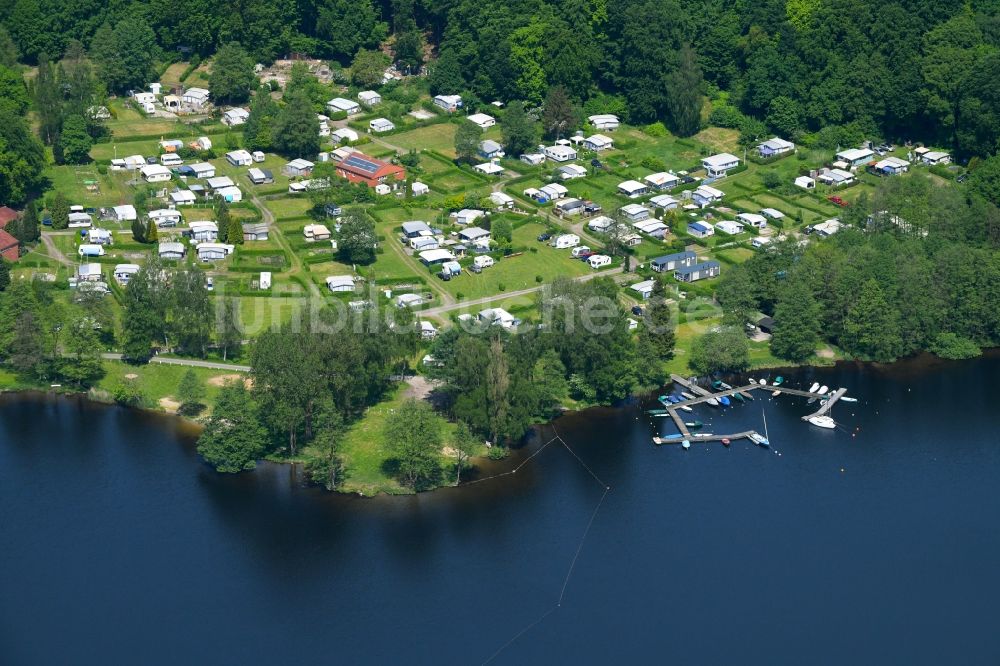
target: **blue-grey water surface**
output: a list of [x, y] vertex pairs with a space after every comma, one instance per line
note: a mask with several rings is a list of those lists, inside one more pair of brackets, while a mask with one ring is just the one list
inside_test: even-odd
[[391, 664], [553, 664], [681, 663], [690, 664], [1000, 664], [1000, 354], [969, 362], [910, 361], [887, 368], [854, 366], [785, 373], [793, 386], [846, 386], [861, 402], [834, 407], [841, 430], [822, 431], [799, 420], [808, 408], [802, 399], [783, 397], [728, 409], [696, 408], [713, 433], [761, 428], [765, 408], [772, 452], [748, 444], [653, 447], [649, 438], [668, 423], [646, 417], [639, 406], [589, 411], [560, 418], [508, 461], [480, 473], [480, 477], [514, 468], [558, 432], [584, 465], [556, 440], [513, 474], [472, 485], [409, 497], [367, 499], [330, 495], [306, 485], [292, 466], [267, 465], [241, 476], [218, 476], [199, 460], [186, 427], [175, 420], [74, 399], [0, 395], [0, 664]]

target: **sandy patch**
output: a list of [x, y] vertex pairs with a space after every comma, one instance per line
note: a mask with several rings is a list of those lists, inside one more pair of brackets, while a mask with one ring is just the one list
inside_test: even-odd
[[230, 382], [243, 380], [245, 385], [249, 388], [252, 387], [252, 380], [244, 375], [240, 374], [226, 374], [212, 377], [207, 381], [208, 384], [215, 387], [221, 387]]
[[125, 379], [132, 380], [138, 379], [138, 374], [133, 373], [129, 373], [124, 376]]
[[161, 398], [158, 402], [161, 408], [163, 408], [166, 412], [171, 413], [177, 413], [180, 407], [180, 403], [172, 398], [172, 396], [168, 396]]
[[407, 387], [404, 391], [403, 396], [405, 399], [426, 400], [436, 386], [436, 382], [432, 382], [422, 375], [414, 375], [407, 378]]
[[824, 348], [818, 351], [816, 355], [821, 358], [830, 359], [835, 358], [835, 354], [833, 350], [828, 347], [824, 347]]

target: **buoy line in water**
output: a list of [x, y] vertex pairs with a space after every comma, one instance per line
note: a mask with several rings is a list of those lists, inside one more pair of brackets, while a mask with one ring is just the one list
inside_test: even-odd
[[607, 495], [612, 490], [579, 456], [558, 433], [555, 426], [551, 426], [556, 434], [534, 453], [512, 470], [470, 483], [495, 479], [514, 473], [552, 443], [556, 441], [560, 442], [566, 449], [603, 489], [603, 493], [596, 504], [568, 567], [558, 598], [555, 603], [537, 618], [516, 633], [483, 662], [484, 666], [490, 663], [522, 636], [541, 623], [561, 606], [577, 562], [598, 513]]

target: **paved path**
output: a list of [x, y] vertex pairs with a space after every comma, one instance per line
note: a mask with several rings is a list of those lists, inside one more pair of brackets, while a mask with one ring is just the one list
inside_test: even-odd
[[[42, 233], [41, 238], [42, 242], [46, 249], [48, 255], [60, 263], [67, 266], [73, 266], [75, 262], [66, 257], [53, 242], [51, 237], [54, 233], [51, 232], [47, 233]], [[54, 235], [67, 235], [65, 234], [57, 233]]]
[[[535, 287], [502, 293], [496, 295], [430, 308], [425, 310], [417, 311], [417, 316], [438, 316], [452, 311], [464, 309], [497, 301], [525, 296], [539, 291], [550, 285], [540, 285]], [[623, 272], [622, 266], [613, 269], [589, 274], [573, 278], [577, 282], [585, 282], [600, 277], [609, 277]]]
[[[250, 366], [190, 359], [154, 356], [150, 359], [150, 363], [156, 363], [168, 365], [173, 365], [239, 372], [248, 372], [252, 369]], [[123, 356], [119, 353], [104, 353], [101, 357], [107, 360], [122, 360]]]

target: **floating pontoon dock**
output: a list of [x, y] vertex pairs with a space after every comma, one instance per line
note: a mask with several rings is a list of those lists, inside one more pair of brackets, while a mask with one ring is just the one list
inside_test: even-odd
[[824, 401], [816, 412], [802, 417], [803, 420], [826, 414], [839, 399], [848, 391], [842, 387], [831, 393], [823, 394], [780, 386], [754, 384], [718, 391], [710, 391], [676, 374], [671, 374], [672, 381], [685, 388], [697, 397], [682, 400], [672, 404], [664, 404], [665, 409], [679, 430], [681, 437], [654, 437], [653, 442], [658, 445], [669, 444], [680, 444], [685, 440], [691, 443], [728, 440], [732, 441], [752, 437], [757, 431], [748, 431], [731, 434], [691, 434], [684, 421], [676, 411], [680, 408], [704, 403], [714, 399], [739, 394], [750, 397], [750, 392], [761, 389], [770, 392], [777, 390], [782, 394], [811, 398]]

